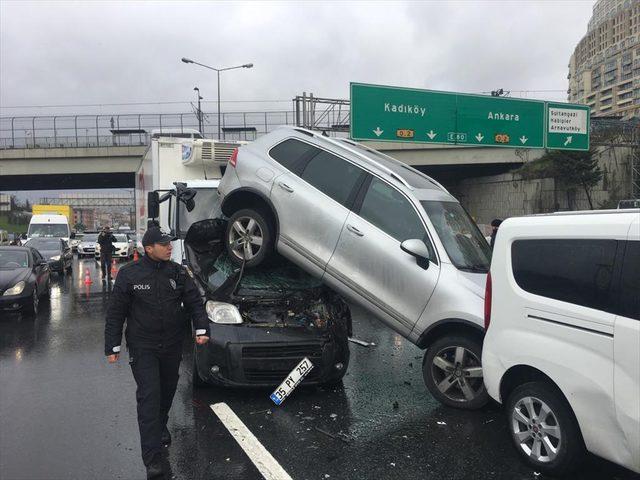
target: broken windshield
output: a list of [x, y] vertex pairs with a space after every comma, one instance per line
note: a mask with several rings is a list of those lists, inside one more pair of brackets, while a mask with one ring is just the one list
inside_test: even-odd
[[[301, 290], [320, 287], [321, 281], [305, 272], [282, 257], [270, 265], [262, 266], [258, 269], [245, 269], [240, 285], [240, 289], [285, 291], [286, 290]], [[214, 291], [221, 287], [224, 282], [238, 269], [231, 261], [225, 252], [217, 258], [213, 266], [213, 271], [208, 275], [207, 280], [209, 287]]]

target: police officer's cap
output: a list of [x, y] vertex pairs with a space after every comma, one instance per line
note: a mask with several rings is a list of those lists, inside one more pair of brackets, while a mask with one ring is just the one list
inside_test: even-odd
[[163, 232], [158, 228], [149, 228], [145, 233], [142, 239], [142, 245], [146, 247], [146, 246], [150, 246], [156, 243], [168, 243], [175, 239], [171, 236]]

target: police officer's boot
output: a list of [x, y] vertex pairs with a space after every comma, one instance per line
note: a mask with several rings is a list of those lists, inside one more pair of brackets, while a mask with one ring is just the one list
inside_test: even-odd
[[162, 433], [161, 442], [163, 446], [167, 447], [171, 444], [172, 440], [172, 437], [166, 425]]
[[156, 452], [153, 456], [149, 463], [146, 465], [147, 473], [147, 480], [156, 480], [165, 479], [167, 476], [166, 460], [162, 452]]

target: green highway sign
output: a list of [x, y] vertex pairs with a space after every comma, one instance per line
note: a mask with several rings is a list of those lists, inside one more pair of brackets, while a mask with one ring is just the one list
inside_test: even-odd
[[[555, 122], [547, 127], [547, 103], [540, 101], [486, 96], [351, 83], [351, 139], [364, 140], [523, 148], [545, 148], [548, 135], [553, 141], [553, 148], [566, 148], [566, 132], [573, 133], [568, 145], [575, 149], [583, 149], [584, 144], [588, 145], [588, 134], [586, 140], [578, 137], [585, 128], [576, 126], [583, 117], [582, 109], [588, 107], [565, 104], [551, 104]], [[571, 110], [576, 115], [570, 115], [562, 110]]]
[[588, 106], [584, 105], [579, 105], [559, 103], [547, 103], [547, 115], [548, 121], [546, 147], [550, 149], [583, 150], [589, 150], [589, 140], [590, 110]]

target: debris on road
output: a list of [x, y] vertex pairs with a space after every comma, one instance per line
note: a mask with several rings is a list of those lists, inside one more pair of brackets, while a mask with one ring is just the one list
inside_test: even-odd
[[438, 421], [437, 424], [440, 425], [447, 425], [446, 422], [442, 421]]
[[396, 401], [394, 401], [393, 406], [394, 409], [398, 409], [399, 407], [399, 403]]
[[349, 337], [348, 340], [353, 343], [366, 347], [376, 346], [377, 345], [373, 342], [367, 342], [353, 337]]
[[334, 434], [318, 427], [313, 427], [316, 431], [336, 440], [339, 440], [347, 444], [351, 444], [351, 440], [344, 434]]
[[271, 409], [267, 409], [265, 410], [253, 411], [248, 414], [252, 415], [259, 414], [264, 414], [271, 415], [272, 413]]

